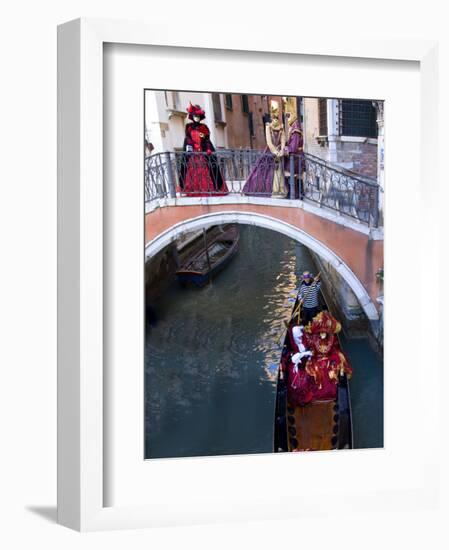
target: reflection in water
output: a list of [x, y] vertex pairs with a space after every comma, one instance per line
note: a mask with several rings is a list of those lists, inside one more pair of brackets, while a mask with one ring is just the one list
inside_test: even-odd
[[288, 317], [294, 302], [299, 275], [304, 269], [314, 270], [312, 259], [304, 246], [278, 233], [251, 226], [240, 226], [240, 249], [228, 267], [209, 285], [201, 290], [181, 288], [176, 281], [154, 306], [158, 321], [154, 326], [147, 325], [145, 356], [145, 445], [147, 458], [272, 452], [276, 377], [281, 347], [282, 320]]

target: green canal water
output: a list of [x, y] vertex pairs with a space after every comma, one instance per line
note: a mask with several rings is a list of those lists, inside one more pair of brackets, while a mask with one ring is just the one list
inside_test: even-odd
[[[224, 271], [209, 285], [201, 290], [181, 288], [176, 281], [154, 305], [157, 322], [151, 326], [147, 323], [145, 353], [145, 458], [179, 457], [272, 452], [273, 428], [277, 368], [280, 352], [281, 319], [290, 313], [300, 275], [305, 270], [315, 270], [308, 248], [278, 233], [253, 226], [240, 226], [240, 248], [236, 256]], [[355, 448], [383, 447], [383, 370], [381, 358], [371, 348], [367, 339], [345, 340], [343, 344], [354, 371], [351, 387]]]

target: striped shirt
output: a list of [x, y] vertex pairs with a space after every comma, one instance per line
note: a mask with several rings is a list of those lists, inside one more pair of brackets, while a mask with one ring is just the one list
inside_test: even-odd
[[313, 308], [318, 307], [318, 297], [319, 291], [321, 287], [321, 281], [314, 281], [309, 285], [302, 281], [299, 291], [299, 298], [304, 300], [303, 307], [309, 308]]

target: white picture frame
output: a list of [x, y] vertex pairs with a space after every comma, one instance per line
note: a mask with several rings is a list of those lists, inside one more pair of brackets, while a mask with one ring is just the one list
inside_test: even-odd
[[[181, 24], [168, 40], [163, 29], [154, 24], [138, 22], [80, 19], [58, 27], [58, 523], [80, 530], [146, 527], [160, 525], [254, 519], [281, 516], [269, 509], [270, 498], [243, 498], [238, 486], [233, 493], [206, 491], [199, 501], [182, 487], [170, 512], [160, 484], [156, 486], [152, 504], [137, 500], [133, 504], [131, 492], [124, 504], [104, 506], [110, 497], [105, 468], [109, 446], [105, 444], [105, 415], [110, 411], [104, 379], [105, 354], [104, 323], [104, 244], [105, 213], [103, 171], [103, 70], [104, 44], [123, 44], [161, 47], [168, 56], [173, 48], [206, 48], [238, 55], [239, 51], [266, 52], [265, 34], [253, 35], [251, 47], [240, 37], [207, 36], [194, 38]], [[413, 189], [419, 193], [419, 184], [433, 191], [437, 190], [438, 178], [432, 156], [437, 147], [438, 113], [435, 84], [439, 69], [436, 42], [420, 40], [349, 40], [321, 37], [317, 43], [306, 35], [288, 38], [269, 57], [280, 60], [286, 55], [329, 56], [328, 60], [343, 58], [349, 63], [355, 59], [404, 61], [419, 64], [421, 147], [419, 182]], [[439, 478], [431, 473], [438, 462], [434, 446], [429, 446], [411, 465], [410, 475], [400, 487], [362, 492], [349, 491], [345, 503], [349, 512], [362, 508], [368, 512], [400, 505], [412, 510], [436, 505]], [[179, 478], [198, 475], [205, 469], [216, 475], [217, 468], [226, 471], [225, 477], [240, 468], [246, 470], [271, 467], [273, 458], [282, 461], [283, 467], [291, 466], [290, 457], [279, 456], [249, 457], [215, 457], [205, 462], [196, 461], [158, 462], [158, 475], [166, 476], [169, 468]], [[317, 495], [307, 494], [307, 503], [299, 503], [287, 512], [290, 517], [307, 516], [312, 507], [315, 513], [329, 513], [319, 507], [322, 488], [317, 488]], [[439, 228], [432, 223], [434, 202], [428, 201], [423, 209], [421, 224], [428, 240]], [[418, 341], [416, 355], [435, 365], [432, 374], [438, 378], [437, 349], [427, 351]], [[373, 457], [366, 452], [366, 466], [376, 459], [385, 472], [393, 465], [388, 454]], [[427, 421], [438, 418], [438, 400], [427, 399], [425, 415]], [[325, 466], [327, 458], [322, 454], [304, 453], [303, 464], [310, 468], [312, 459]], [[427, 265], [439, 252], [431, 247], [422, 248]], [[334, 460], [337, 469], [344, 469], [349, 456], [344, 453]], [[424, 284], [421, 277], [418, 291], [420, 298], [419, 311], [423, 311]], [[386, 428], [399, 420], [387, 409]], [[430, 329], [422, 321], [419, 331], [424, 340]], [[421, 394], [416, 381], [412, 391]], [[284, 498], [294, 500], [290, 491]], [[135, 460], [143, 462], [143, 458], [135, 455]], [[417, 475], [427, 469], [428, 475]], [[157, 506], [159, 497], [164, 505]], [[280, 509], [281, 501], [274, 508]]]

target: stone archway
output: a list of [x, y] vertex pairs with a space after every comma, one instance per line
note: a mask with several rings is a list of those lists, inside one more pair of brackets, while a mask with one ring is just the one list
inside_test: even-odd
[[325, 261], [329, 262], [354, 292], [367, 317], [371, 321], [377, 321], [379, 318], [377, 309], [365, 287], [346, 263], [328, 247], [320, 241], [303, 230], [290, 224], [273, 217], [255, 212], [233, 211], [223, 211], [205, 214], [175, 224], [150, 241], [145, 248], [145, 260], [152, 257], [184, 233], [202, 228], [225, 223], [235, 223], [258, 226], [279, 232], [303, 244], [317, 254]]

